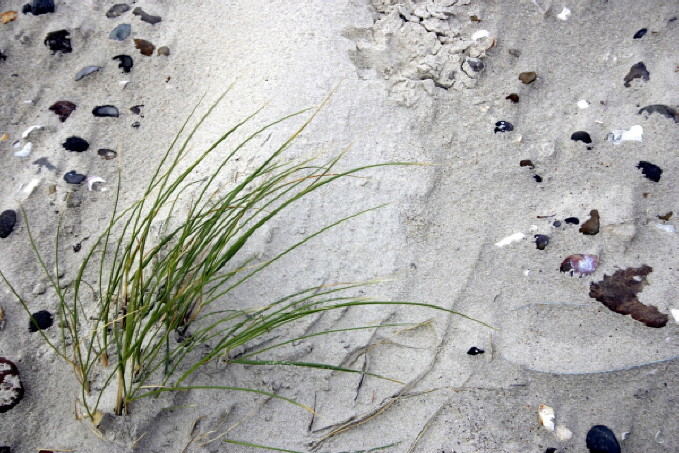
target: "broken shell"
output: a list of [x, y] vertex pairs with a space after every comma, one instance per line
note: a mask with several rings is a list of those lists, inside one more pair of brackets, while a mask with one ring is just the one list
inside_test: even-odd
[[564, 6], [561, 12], [562, 13], [557, 14], [557, 18], [560, 20], [565, 21], [567, 21], [571, 14], [571, 10], [568, 8]]
[[71, 53], [72, 51], [71, 42], [69, 38], [70, 34], [67, 30], [57, 30], [59, 31], [49, 32], [44, 40], [44, 44], [49, 47], [53, 55], [58, 52], [67, 53]]
[[97, 154], [101, 157], [107, 160], [109, 160], [113, 159], [117, 156], [117, 152], [111, 149], [107, 149], [103, 148], [97, 151]]
[[537, 73], [532, 71], [530, 72], [524, 72], [520, 73], [518, 78], [522, 83], [526, 84], [530, 84], [535, 81], [537, 77]]
[[517, 242], [525, 238], [524, 234], [520, 232], [517, 232], [502, 239], [496, 243], [494, 244], [498, 247], [502, 247], [506, 246], [515, 242]]
[[541, 404], [538, 408], [538, 416], [540, 424], [547, 430], [551, 432], [555, 431], [555, 413], [553, 408], [547, 405]]
[[27, 139], [30, 135], [32, 133], [37, 130], [41, 130], [45, 128], [44, 127], [40, 125], [34, 125], [25, 130], [22, 134], [22, 139]]
[[33, 145], [31, 142], [26, 142], [20, 150], [14, 152], [14, 156], [23, 158], [26, 157], [30, 156], [30, 155], [32, 151]]
[[119, 24], [109, 33], [109, 38], [115, 40], [122, 41], [126, 39], [130, 36], [132, 30], [130, 24]]
[[598, 266], [598, 256], [586, 254], [575, 254], [569, 256], [560, 264], [560, 272], [570, 272], [571, 276], [576, 275], [580, 276], [593, 274], [596, 270]]
[[622, 130], [614, 130], [609, 133], [606, 138], [607, 140], [612, 142], [615, 144], [619, 144], [625, 141], [631, 141], [642, 142], [643, 132], [643, 127], [640, 125], [633, 125], [628, 131]]
[[49, 110], [54, 112], [59, 118], [61, 122], [65, 122], [65, 121], [76, 108], [75, 104], [69, 101], [61, 100], [63, 101], [58, 101], [48, 108]]
[[87, 66], [83, 68], [79, 71], [78, 72], [75, 77], [75, 80], [78, 81], [87, 76], [93, 73], [100, 71], [102, 67], [94, 65], [90, 65], [92, 66]]
[[4, 357], [0, 357], [0, 413], [4, 413], [7, 412], [17, 405], [22, 399], [24, 395], [24, 389], [21, 381], [19, 372], [15, 364], [11, 361]]
[[135, 45], [136, 48], [139, 49], [141, 54], [147, 56], [152, 56], [154, 51], [155, 47], [152, 43], [146, 40], [142, 39], [134, 39]]
[[88, 191], [92, 191], [103, 192], [107, 191], [107, 189], [103, 187], [99, 186], [105, 184], [106, 182], [103, 178], [96, 176], [92, 176], [87, 178]]
[[15, 11], [7, 11], [0, 14], [0, 21], [4, 24], [6, 24], [15, 20], [17, 16], [17, 12]]
[[119, 110], [115, 106], [111, 105], [104, 105], [102, 106], [97, 106], [92, 110], [92, 114], [97, 117], [119, 117]]
[[16, 224], [17, 218], [16, 211], [12, 210], [4, 210], [0, 215], [0, 238], [7, 238], [13, 231]]
[[124, 73], [129, 73], [131, 69], [133, 66], [133, 58], [127, 55], [118, 55], [114, 57], [113, 56], [113, 60], [119, 60], [119, 62], [118, 67], [122, 69]]
[[490, 33], [486, 30], [478, 30], [472, 34], [471, 39], [476, 41], [482, 39], [486, 38], [490, 36]]
[[644, 36], [645, 36], [648, 30], [647, 28], [643, 28], [639, 30], [633, 35], [633, 39], [640, 39]]
[[81, 152], [86, 151], [89, 147], [89, 143], [85, 140], [76, 136], [72, 136], [68, 138], [62, 145], [66, 150], [74, 152]]
[[660, 167], [647, 161], [640, 161], [636, 168], [642, 169], [642, 174], [648, 179], [655, 182], [659, 182], [663, 171]]

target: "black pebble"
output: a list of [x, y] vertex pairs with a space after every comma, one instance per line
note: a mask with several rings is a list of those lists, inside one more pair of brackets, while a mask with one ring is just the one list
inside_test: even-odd
[[624, 87], [630, 87], [630, 82], [634, 79], [639, 78], [645, 81], [650, 81], [650, 74], [647, 69], [643, 62], [638, 62], [631, 67], [629, 72], [624, 78]]
[[534, 235], [537, 250], [544, 250], [547, 245], [548, 245], [550, 240], [549, 236], [540, 234], [536, 234], [538, 235]]
[[54, 0], [33, 0], [31, 4], [26, 4], [21, 11], [25, 14], [29, 12], [36, 16], [39, 15], [55, 12], [55, 5]]
[[85, 140], [76, 136], [72, 136], [68, 138], [62, 145], [66, 150], [74, 152], [81, 152], [86, 151], [89, 147], [89, 143]]
[[134, 114], [140, 115], [143, 118], [142, 110], [141, 109], [145, 106], [142, 104], [139, 105], [131, 106], [130, 111]]
[[666, 117], [674, 120], [675, 123], [679, 123], [679, 115], [675, 109], [666, 105], [658, 104], [653, 105], [649, 105], [642, 108], [637, 112], [640, 114], [644, 113], [651, 114], [656, 113]]
[[578, 225], [580, 222], [578, 218], [576, 217], [569, 217], [563, 220], [568, 224], [571, 224]]
[[534, 180], [538, 183], [540, 183], [544, 180], [543, 179], [540, 175], [535, 175], [533, 176]]
[[101, 157], [107, 160], [109, 160], [113, 159], [117, 156], [117, 152], [111, 149], [102, 148], [97, 151], [97, 154]]
[[122, 69], [124, 73], [129, 73], [131, 69], [133, 66], [133, 58], [127, 55], [118, 55], [112, 58], [114, 60], [119, 60], [119, 62], [118, 67]]
[[50, 312], [45, 310], [41, 310], [32, 314], [29, 323], [29, 332], [36, 332], [39, 330], [44, 330], [50, 328], [53, 324], [53, 317]]
[[0, 215], [0, 238], [5, 238], [9, 236], [12, 232], [16, 224], [17, 216], [15, 210], [4, 210]]
[[545, 453], [556, 453], [557, 449], [553, 447], [550, 447], [545, 450]]
[[647, 28], [643, 28], [639, 30], [634, 34], [633, 39], [641, 39], [647, 32], [648, 31]]
[[76, 243], [78, 244], [73, 245], [73, 249], [74, 253], [76, 253], [80, 251], [82, 247], [82, 244], [80, 243]]
[[0, 49], [0, 61], [4, 61], [8, 58], [7, 57]]
[[468, 355], [470, 355], [474, 356], [479, 354], [483, 354], [485, 351], [476, 347], [471, 347], [467, 352]]
[[69, 101], [63, 100], [61, 101], [56, 101], [53, 105], [49, 107], [49, 110], [55, 113], [59, 118], [61, 122], [65, 122], [72, 112], [77, 108], [75, 104]]
[[467, 58], [467, 60], [466, 60], [470, 67], [474, 72], [481, 72], [485, 67], [485, 66], [482, 60], [477, 58]]
[[0, 453], [11, 453], [11, 450], [9, 446], [1, 446], [0, 449]]
[[69, 38], [70, 33], [66, 30], [59, 30], [52, 32], [48, 33], [44, 41], [44, 44], [49, 47], [53, 55], [57, 52], [68, 53], [72, 52], [71, 42]]
[[504, 133], [505, 132], [512, 131], [514, 128], [512, 124], [510, 122], [506, 121], [499, 121], [495, 123], [495, 126], [494, 133], [500, 132]]
[[561, 222], [562, 221], [556, 220], [553, 222], [553, 226], [557, 228], [561, 226]]
[[508, 95], [505, 99], [509, 100], [513, 103], [519, 103], [520, 99], [519, 95], [516, 93], [512, 93]]
[[663, 172], [661, 168], [647, 161], [640, 161], [636, 168], [641, 169], [644, 176], [650, 180], [658, 183], [660, 179]]
[[584, 131], [575, 131], [571, 136], [571, 140], [576, 141], [580, 141], [585, 143], [588, 144], [592, 143], [592, 140], [588, 132]]
[[67, 183], [72, 184], [81, 184], [85, 181], [87, 177], [84, 175], [80, 174], [73, 170], [72, 170], [65, 174], [63, 178]]
[[141, 125], [142, 124], [138, 121], [136, 121], [131, 124], [131, 127], [135, 128], [139, 128]]
[[613, 432], [607, 427], [603, 425], [596, 425], [591, 428], [587, 434], [586, 439], [586, 445], [590, 452], [591, 453], [621, 453], [621, 448]]
[[102, 106], [97, 106], [92, 110], [92, 114], [97, 117], [119, 117], [119, 110], [115, 106], [111, 105], [104, 105]]

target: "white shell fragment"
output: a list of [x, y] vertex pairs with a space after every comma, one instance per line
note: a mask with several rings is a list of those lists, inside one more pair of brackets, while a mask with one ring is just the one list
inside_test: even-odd
[[512, 244], [512, 243], [520, 241], [525, 238], [524, 234], [520, 232], [517, 232], [502, 239], [496, 243], [494, 244], [498, 247], [503, 247]]
[[670, 311], [675, 321], [675, 322], [679, 324], [679, 309], [670, 309]]
[[30, 135], [32, 133], [37, 130], [40, 130], [44, 128], [42, 125], [34, 125], [26, 129], [22, 134], [22, 139], [27, 139]]
[[606, 138], [607, 140], [612, 142], [615, 144], [620, 144], [621, 142], [630, 141], [642, 142], [643, 130], [642, 125], [633, 125], [628, 131], [622, 130], [614, 130], [609, 133]]
[[555, 431], [555, 413], [553, 408], [547, 405], [541, 404], [538, 408], [538, 415], [540, 424], [547, 430], [551, 432]]
[[555, 437], [560, 441], [565, 441], [570, 440], [573, 436], [573, 432], [569, 429], [566, 427], [562, 425], [558, 425], [556, 428], [555, 433]]
[[668, 224], [657, 224], [654, 226], [659, 229], [668, 233], [676, 233], [676, 229], [674, 225]]
[[107, 191], [107, 188], [101, 186], [107, 182], [102, 178], [97, 176], [91, 176], [87, 178], [88, 191], [92, 191], [103, 192]]
[[476, 41], [482, 39], [486, 38], [490, 36], [490, 33], [486, 30], [482, 29], [477, 31], [472, 34], [471, 39]]
[[28, 183], [22, 184], [19, 188], [18, 194], [19, 194], [17, 198], [22, 201], [27, 200], [35, 190], [42, 182], [42, 178], [36, 177], [31, 179]]
[[584, 99], [580, 99], [582, 100], [577, 101], [577, 107], [580, 109], [585, 109], [589, 107], [590, 106], [590, 102]]
[[31, 152], [32, 152], [33, 144], [30, 142], [25, 143], [20, 149], [14, 152], [14, 156], [24, 158], [30, 156]]
[[571, 10], [568, 8], [564, 6], [561, 12], [562, 13], [557, 14], [557, 18], [563, 21], [567, 21], [571, 14]]

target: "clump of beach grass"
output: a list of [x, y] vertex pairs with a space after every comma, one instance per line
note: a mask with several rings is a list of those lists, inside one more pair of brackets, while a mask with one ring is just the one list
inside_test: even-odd
[[[236, 288], [315, 237], [374, 208], [369, 208], [338, 220], [314, 232], [262, 263], [243, 258], [244, 246], [255, 233], [307, 195], [338, 180], [377, 167], [412, 164], [404, 162], [375, 163], [347, 170], [336, 170], [341, 155], [320, 163], [313, 159], [290, 160], [280, 158], [319, 111], [304, 110], [263, 125], [225, 151], [221, 145], [250, 123], [258, 111], [237, 123], [190, 161], [186, 152], [195, 133], [214, 110], [224, 94], [188, 129], [188, 125], [195, 116], [197, 105], [164, 154], [140, 199], [125, 209], [120, 209], [121, 185], [119, 180], [109, 224], [87, 251], [69, 289], [59, 285], [61, 229], [57, 227], [54, 269], [45, 260], [27, 222], [28, 237], [40, 264], [58, 298], [58, 334], [55, 339], [40, 331], [47, 344], [72, 367], [81, 389], [80, 398], [86, 417], [98, 425], [103, 394], [115, 394], [112, 411], [119, 416], [129, 413], [134, 403], [165, 392], [204, 389], [250, 392], [280, 399], [310, 411], [303, 403], [260, 389], [225, 385], [203, 386], [192, 383], [192, 377], [203, 367], [216, 361], [234, 364], [296, 366], [353, 373], [367, 373], [330, 364], [260, 359], [263, 353], [305, 337], [283, 339], [275, 344], [256, 348], [257, 340], [295, 322], [326, 311], [362, 306], [405, 304], [452, 312], [430, 304], [361, 299], [349, 295], [360, 283], [310, 287], [273, 301], [262, 301], [258, 308], [235, 307], [229, 297]], [[302, 115], [309, 115], [299, 127], [239, 181], [224, 188], [220, 176], [256, 137], [284, 122]], [[209, 157], [218, 160], [207, 177], [191, 180], [195, 169]], [[1, 275], [30, 317], [29, 302]], [[341, 331], [387, 327], [379, 325], [319, 332], [307, 336], [319, 336]], [[197, 346], [209, 345], [209, 352], [196, 353]]]

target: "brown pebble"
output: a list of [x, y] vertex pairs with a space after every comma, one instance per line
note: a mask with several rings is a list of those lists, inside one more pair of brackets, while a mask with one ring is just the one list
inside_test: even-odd
[[513, 103], [519, 103], [519, 101], [520, 99], [518, 94], [516, 93], [512, 93], [507, 96], [506, 97], [505, 99], [509, 100]]
[[169, 47], [165, 46], [164, 46], [157, 48], [157, 55], [160, 56], [166, 56], [166, 57], [170, 55], [170, 51]]
[[590, 218], [585, 222], [581, 226], [579, 230], [582, 233], [586, 235], [594, 235], [598, 234], [600, 226], [600, 219], [599, 214], [597, 210], [590, 210]]
[[15, 11], [7, 11], [0, 14], [0, 21], [4, 24], [6, 24], [15, 20], [17, 16], [17, 12]]
[[520, 161], [520, 166], [523, 167], [530, 167], [531, 169], [535, 168], [535, 167], [532, 161], [527, 159], [525, 159]]
[[135, 45], [136, 48], [139, 49], [141, 54], [147, 56], [152, 56], [155, 49], [155, 46], [150, 42], [146, 40], [142, 39], [134, 39]]
[[666, 214], [657, 216], [658, 218], [665, 221], [669, 221], [670, 219], [673, 215], [673, 211], [668, 211]]
[[520, 57], [521, 53], [522, 52], [518, 49], [509, 49], [508, 52], [510, 55], [517, 58]]
[[470, 21], [475, 22], [481, 22], [481, 20], [478, 16], [474, 15], [471, 15], [470, 17]]
[[523, 72], [519, 74], [519, 80], [525, 84], [529, 84], [535, 81], [537, 77], [537, 76], [536, 72]]

